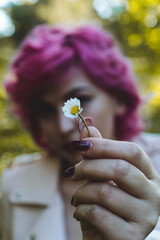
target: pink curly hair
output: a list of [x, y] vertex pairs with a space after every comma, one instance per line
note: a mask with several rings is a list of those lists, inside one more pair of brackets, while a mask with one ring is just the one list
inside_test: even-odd
[[30, 131], [36, 143], [46, 149], [46, 144], [38, 126], [37, 121], [33, 116], [32, 106], [35, 96], [38, 96], [45, 89], [60, 80], [71, 67], [76, 65], [82, 69], [92, 81], [126, 105], [127, 110], [125, 114], [115, 120], [115, 124], [117, 139], [122, 140], [130, 140], [142, 130], [142, 126], [140, 117], [138, 111], [141, 101], [135, 83], [135, 78], [132, 72], [129, 61], [124, 57], [119, 49], [115, 44], [113, 39], [108, 33], [97, 27], [91, 26], [82, 26], [70, 31], [59, 27], [50, 27], [46, 25], [41, 25], [34, 28], [30, 34], [25, 39], [20, 47], [20, 48], [10, 67], [10, 73], [7, 78], [5, 83], [5, 87], [13, 103], [14, 109], [14, 113], [18, 115], [21, 120]]

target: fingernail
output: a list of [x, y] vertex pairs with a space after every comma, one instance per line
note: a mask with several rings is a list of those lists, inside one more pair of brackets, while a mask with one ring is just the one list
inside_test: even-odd
[[71, 147], [73, 150], [84, 151], [88, 150], [91, 146], [91, 142], [86, 141], [82, 140], [75, 140], [71, 142]]
[[74, 202], [74, 196], [72, 196], [71, 203], [72, 206]]
[[[84, 119], [87, 125], [90, 126], [94, 126], [92, 118], [88, 117], [85, 117]], [[81, 133], [82, 130], [85, 126], [82, 120], [80, 118], [79, 125], [79, 130]]]
[[73, 167], [66, 169], [64, 173], [65, 177], [70, 177], [74, 175], [75, 170], [75, 166], [74, 165]]

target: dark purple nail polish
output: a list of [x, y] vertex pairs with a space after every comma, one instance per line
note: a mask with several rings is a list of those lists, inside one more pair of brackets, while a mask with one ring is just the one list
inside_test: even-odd
[[64, 173], [65, 177], [70, 177], [74, 175], [75, 167], [74, 165], [73, 167], [66, 169]]
[[82, 140], [75, 140], [71, 142], [71, 147], [73, 150], [84, 151], [88, 150], [91, 146], [91, 142], [86, 141]]

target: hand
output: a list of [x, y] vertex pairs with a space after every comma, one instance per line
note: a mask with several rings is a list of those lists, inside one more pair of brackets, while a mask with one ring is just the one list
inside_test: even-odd
[[81, 186], [75, 193], [72, 200], [72, 203], [76, 208], [74, 216], [81, 224], [83, 240], [144, 240], [153, 229], [155, 227], [160, 211], [160, 177], [157, 172], [153, 169], [147, 156], [135, 143], [117, 141], [102, 139], [97, 129], [89, 126], [92, 138], [84, 138], [88, 135], [84, 127], [81, 132], [80, 138], [91, 143], [91, 147], [87, 151], [82, 152], [84, 160], [77, 164], [73, 176], [70, 178], [74, 181], [87, 180], [87, 183]]

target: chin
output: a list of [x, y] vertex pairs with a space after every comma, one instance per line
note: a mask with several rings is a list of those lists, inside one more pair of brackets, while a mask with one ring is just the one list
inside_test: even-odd
[[61, 157], [62, 161], [63, 170], [64, 169], [66, 169], [75, 165], [81, 161], [83, 159], [81, 154], [79, 153], [71, 153], [73, 154], [69, 154], [65, 155], [62, 159]]

